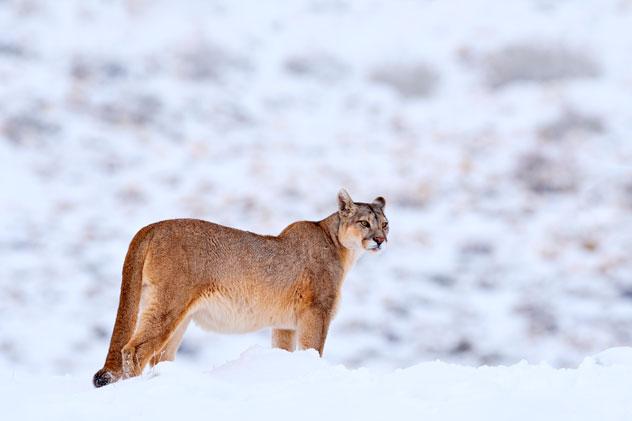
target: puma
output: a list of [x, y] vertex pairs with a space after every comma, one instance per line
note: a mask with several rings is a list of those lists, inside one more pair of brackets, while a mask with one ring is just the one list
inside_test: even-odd
[[119, 305], [108, 352], [103, 368], [94, 375], [93, 385], [100, 387], [121, 379], [140, 375], [146, 365], [174, 359], [184, 333], [191, 320], [207, 330], [230, 333], [252, 332], [267, 327], [272, 327], [272, 345], [287, 350], [312, 348], [322, 354], [329, 325], [335, 312], [343, 279], [355, 262], [365, 251], [378, 252], [386, 242], [389, 228], [384, 212], [385, 200], [379, 196], [371, 203], [354, 203], [344, 188], [338, 194], [339, 211], [318, 222], [299, 221], [288, 226], [277, 236], [260, 235], [196, 219], [177, 219], [158, 222], [142, 228], [132, 239], [124, 262]]

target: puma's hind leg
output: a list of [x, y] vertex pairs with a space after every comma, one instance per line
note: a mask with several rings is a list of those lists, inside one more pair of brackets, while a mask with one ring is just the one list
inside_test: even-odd
[[182, 341], [183, 337], [190, 322], [192, 316], [187, 316], [180, 324], [176, 329], [166, 344], [163, 348], [159, 353], [154, 355], [150, 361], [150, 365], [153, 366], [163, 361], [171, 361], [175, 360], [176, 353]]
[[121, 352], [123, 373], [125, 377], [132, 377], [140, 375], [143, 369], [150, 359], [154, 359], [160, 355], [161, 351], [169, 345], [169, 341], [179, 332], [175, 332], [188, 316], [187, 302], [178, 301], [169, 304], [165, 303], [155, 302], [143, 311], [139, 326], [131, 339], [123, 348]]
[[272, 329], [272, 347], [283, 349], [287, 351], [292, 352], [296, 349], [296, 331], [288, 329]]

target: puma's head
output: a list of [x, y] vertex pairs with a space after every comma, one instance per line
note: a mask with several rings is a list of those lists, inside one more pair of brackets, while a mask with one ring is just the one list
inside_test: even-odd
[[353, 202], [346, 190], [342, 189], [338, 194], [339, 211], [338, 212], [341, 221], [338, 234], [339, 240], [344, 247], [357, 251], [363, 251], [368, 250], [374, 252], [378, 252], [387, 241], [388, 229], [389, 231], [388, 222], [384, 213], [385, 201], [384, 197], [378, 197], [371, 203], [367, 203]]

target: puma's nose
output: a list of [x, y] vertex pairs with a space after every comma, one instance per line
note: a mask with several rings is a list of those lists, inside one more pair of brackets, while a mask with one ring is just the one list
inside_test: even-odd
[[381, 245], [385, 240], [385, 238], [383, 237], [374, 237], [373, 240], [379, 245]]

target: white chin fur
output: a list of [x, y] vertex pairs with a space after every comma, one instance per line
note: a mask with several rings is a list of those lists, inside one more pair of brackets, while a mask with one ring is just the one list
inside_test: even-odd
[[372, 252], [376, 253], [382, 250], [382, 247], [375, 242], [372, 242], [367, 248], [366, 250]]

